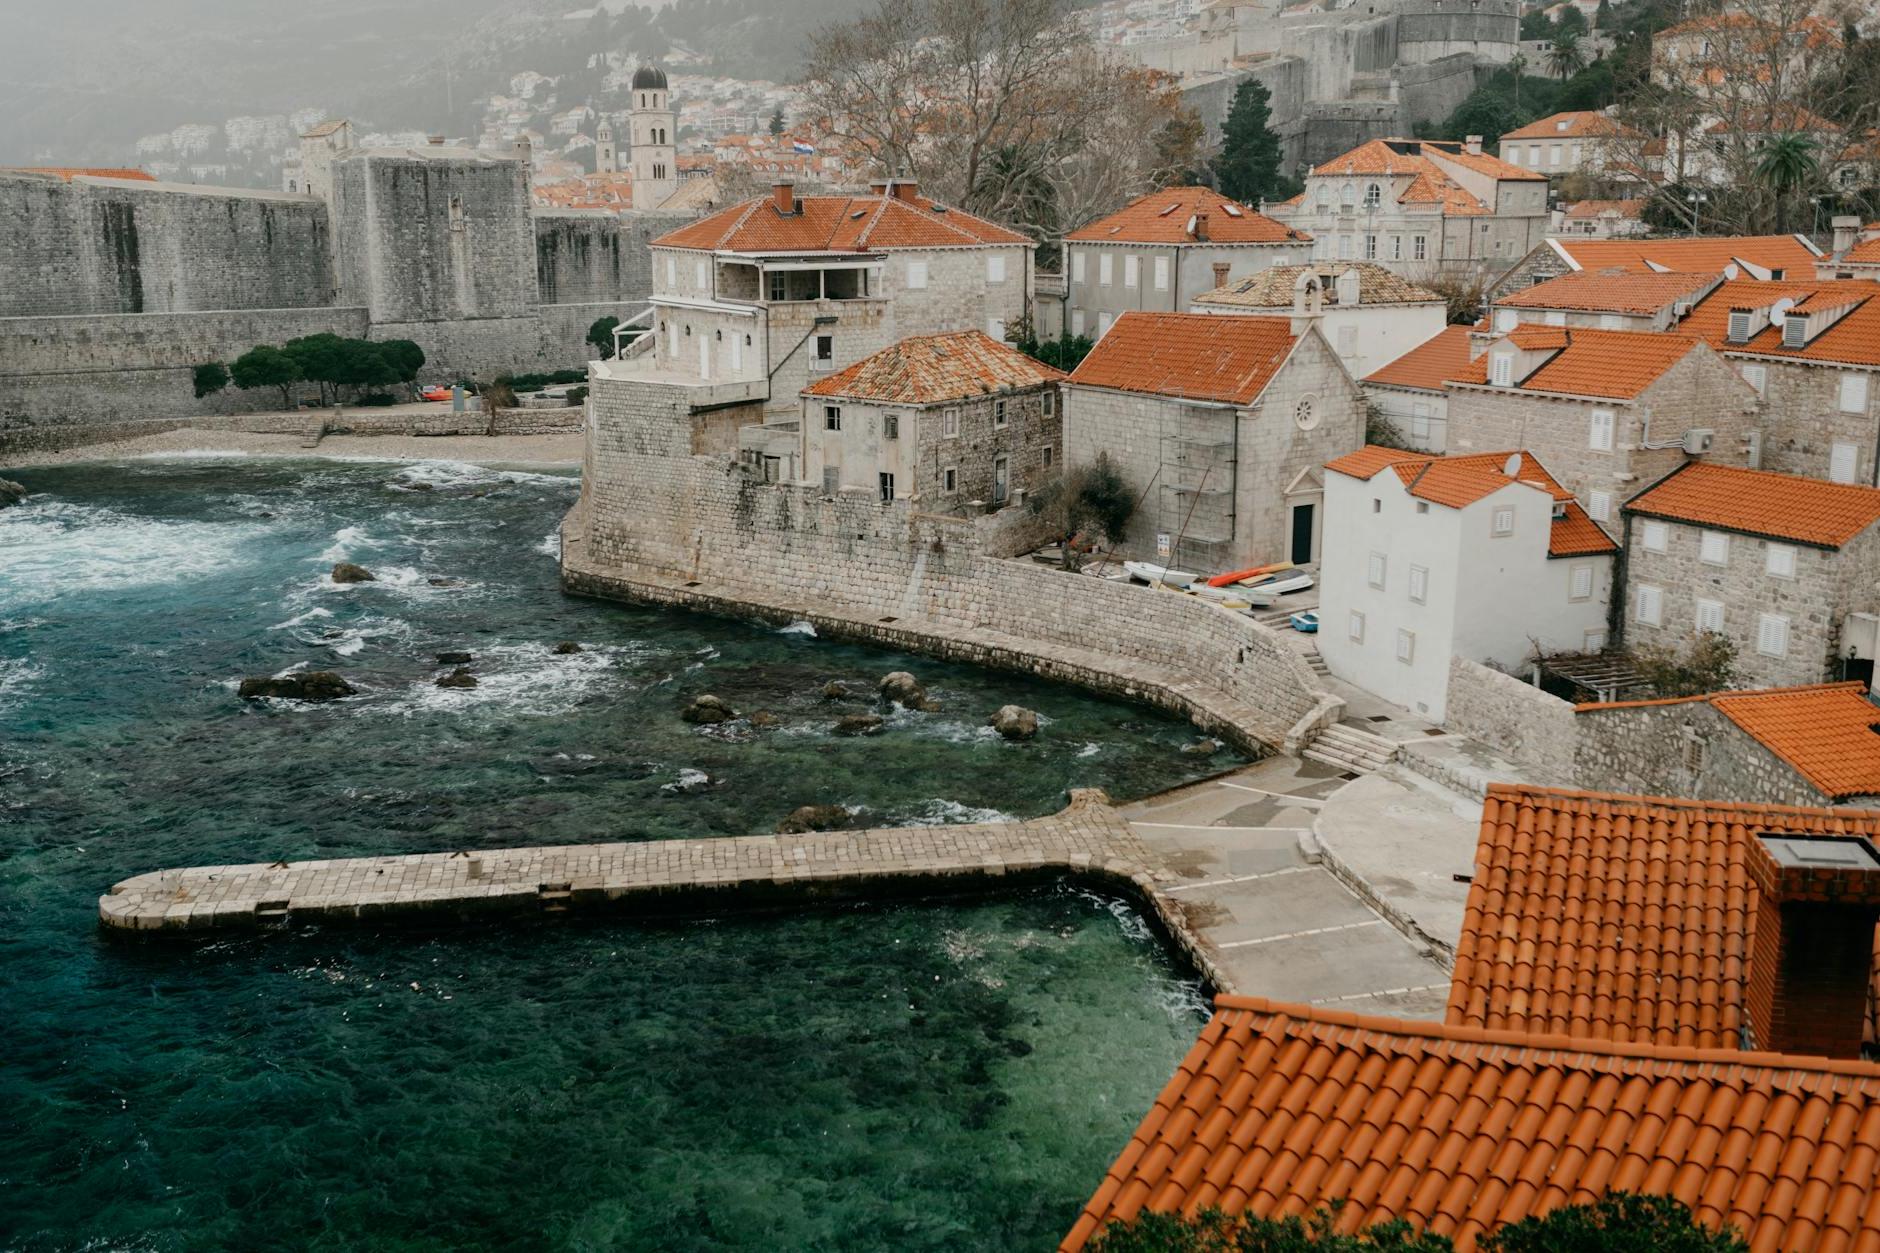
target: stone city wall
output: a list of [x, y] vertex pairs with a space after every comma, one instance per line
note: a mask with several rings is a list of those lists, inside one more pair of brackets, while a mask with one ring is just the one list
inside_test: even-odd
[[1457, 656], [1450, 659], [1445, 730], [1474, 739], [1512, 758], [1564, 773], [1570, 770], [1576, 754], [1578, 730], [1572, 705], [1519, 678]]
[[829, 634], [1067, 681], [1158, 705], [1247, 747], [1299, 747], [1339, 706], [1321, 691], [1304, 660], [1271, 630], [1196, 598], [1075, 575], [1008, 558], [1029, 537], [1022, 510], [972, 520], [917, 513], [904, 502], [883, 505], [870, 490], [825, 497], [811, 488], [755, 483], [724, 458], [691, 456], [685, 386], [596, 380], [582, 498], [564, 530], [564, 578], [570, 590], [783, 620], [805, 619]]

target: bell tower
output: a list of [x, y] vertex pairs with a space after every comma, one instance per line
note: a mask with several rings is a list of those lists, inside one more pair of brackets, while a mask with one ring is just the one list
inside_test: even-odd
[[676, 158], [676, 112], [671, 102], [667, 76], [662, 69], [649, 64], [638, 68], [631, 81], [630, 153], [634, 208], [641, 210], [657, 209], [676, 191], [678, 182]]
[[603, 115], [598, 126], [596, 136], [596, 174], [611, 174], [618, 172], [618, 157], [614, 134], [610, 121]]

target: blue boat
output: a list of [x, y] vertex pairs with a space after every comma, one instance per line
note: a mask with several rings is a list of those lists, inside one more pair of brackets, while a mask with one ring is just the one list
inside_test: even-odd
[[1319, 628], [1319, 620], [1316, 611], [1308, 610], [1295, 613], [1290, 616], [1290, 623], [1295, 630], [1304, 633], [1316, 633]]

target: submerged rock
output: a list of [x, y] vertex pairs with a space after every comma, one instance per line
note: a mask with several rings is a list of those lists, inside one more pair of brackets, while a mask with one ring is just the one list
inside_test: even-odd
[[467, 667], [459, 666], [450, 673], [435, 680], [435, 686], [442, 688], [475, 688], [480, 684], [477, 678]]
[[1217, 741], [1210, 738], [1204, 738], [1184, 745], [1180, 751], [1185, 755], [1198, 756], [1210, 756], [1220, 751], [1223, 746]]
[[242, 699], [273, 698], [314, 702], [338, 699], [355, 694], [357, 690], [336, 673], [323, 671], [306, 671], [275, 677], [244, 678], [240, 685], [239, 694]]
[[884, 722], [880, 716], [872, 714], [853, 714], [842, 717], [836, 724], [834, 730], [837, 735], [852, 736], [873, 735], [881, 732]]
[[437, 664], [459, 666], [473, 663], [474, 657], [469, 651], [446, 651], [436, 653], [435, 657]]
[[897, 703], [910, 710], [933, 711], [938, 709], [938, 704], [930, 699], [924, 686], [912, 674], [905, 672], [893, 672], [883, 677], [879, 684], [879, 694], [882, 701], [888, 703]]
[[0, 479], [0, 508], [19, 504], [23, 501], [28, 493], [26, 488], [22, 485], [10, 480]]
[[464, 581], [456, 578], [440, 577], [431, 577], [427, 579], [428, 585], [441, 588], [457, 588], [465, 586]]
[[781, 725], [782, 719], [777, 715], [768, 711], [757, 711], [749, 714], [748, 721], [753, 728], [768, 729]]
[[989, 725], [1007, 740], [1027, 740], [1035, 737], [1039, 728], [1038, 717], [1034, 711], [1015, 705], [1005, 705], [996, 711], [989, 720]]
[[853, 694], [848, 684], [840, 680], [832, 680], [824, 685], [821, 692], [822, 698], [827, 701], [839, 701], [851, 699]]
[[852, 816], [846, 808], [840, 805], [810, 805], [799, 807], [777, 824], [776, 832], [782, 834], [797, 834], [845, 829], [851, 824]]
[[712, 787], [716, 781], [707, 772], [691, 768], [682, 768], [677, 780], [661, 786], [660, 791], [665, 794], [680, 795], [692, 794]]
[[376, 576], [367, 569], [354, 563], [342, 561], [335, 564], [331, 572], [332, 582], [340, 584], [349, 584], [376, 581]]
[[698, 724], [711, 724], [730, 721], [737, 717], [737, 712], [730, 705], [714, 695], [706, 694], [696, 697], [679, 715], [686, 722]]
[[561, 656], [578, 654], [584, 651], [582, 647], [578, 642], [571, 640], [563, 640], [554, 645], [550, 652], [554, 655]]

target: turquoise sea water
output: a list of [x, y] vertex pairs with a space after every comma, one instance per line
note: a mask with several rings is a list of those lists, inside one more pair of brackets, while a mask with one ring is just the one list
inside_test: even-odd
[[[166, 865], [764, 831], [798, 804], [843, 802], [876, 826], [1044, 814], [1074, 785], [1140, 795], [1226, 763], [1182, 757], [1185, 725], [1069, 688], [818, 640], [807, 633], [573, 599], [558, 593], [550, 534], [575, 494], [570, 477], [449, 464], [205, 459], [13, 472], [38, 496], [0, 515], [0, 1248], [1029, 1249], [1056, 1242], [1200, 1024], [1196, 988], [1123, 903], [1064, 885], [988, 900], [636, 925], [610, 918], [423, 934], [334, 928], [148, 945], [107, 940], [95, 927], [95, 896], [120, 877]], [[822, 685], [835, 678], [866, 687], [894, 668], [922, 676], [942, 710], [892, 716], [882, 737], [837, 739]], [[236, 679], [301, 666], [342, 671], [362, 694], [325, 706], [252, 705], [234, 696]], [[782, 719], [776, 729], [690, 727], [676, 712], [702, 691]], [[1036, 742], [1006, 745], [981, 724], [1007, 701], [1038, 709], [1046, 722]], [[436, 689], [436, 651], [473, 652], [479, 688]], [[335, 588], [324, 574], [340, 558], [368, 565], [380, 582]], [[563, 638], [584, 644], [574, 658], [549, 652]]]

